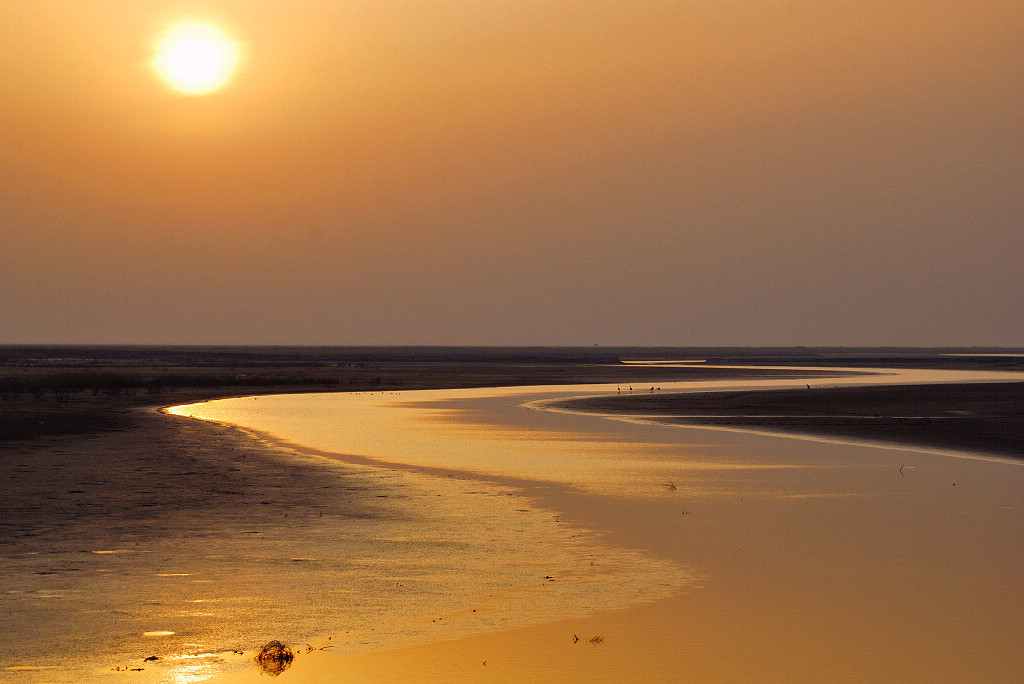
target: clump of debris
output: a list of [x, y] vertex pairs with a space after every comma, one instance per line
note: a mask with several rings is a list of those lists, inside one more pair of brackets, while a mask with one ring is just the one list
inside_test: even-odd
[[292, 650], [279, 641], [275, 640], [269, 642], [261, 648], [254, 658], [262, 673], [271, 676], [277, 676], [284, 672], [292, 663], [294, 658], [294, 654]]

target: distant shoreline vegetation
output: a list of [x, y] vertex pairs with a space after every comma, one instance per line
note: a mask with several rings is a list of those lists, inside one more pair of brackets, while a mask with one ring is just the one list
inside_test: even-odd
[[[0, 345], [0, 440], [121, 428], [130, 422], [134, 409], [249, 394], [401, 390], [535, 385], [702, 380], [738, 378], [820, 377], [823, 373], [784, 366], [834, 368], [837, 374], [851, 367], [880, 367], [1024, 370], [1024, 350], [996, 348], [938, 348], [934, 349], [815, 347], [485, 347], [395, 346], [386, 347], [234, 346]], [[682, 367], [622, 363], [623, 361], [694, 360]]]
[[[352, 391], [384, 387], [465, 386], [487, 384], [547, 382], [558, 366], [564, 374], [597, 366], [618, 366], [623, 372], [638, 373], [640, 367], [623, 365], [623, 361], [694, 360], [693, 367], [724, 365], [750, 365], [879, 366], [1024, 368], [1024, 349], [981, 347], [962, 348], [742, 347], [550, 347], [393, 346], [387, 347], [237, 346], [0, 345], [0, 399], [9, 400], [29, 396], [40, 401], [48, 396], [61, 403], [80, 395], [130, 397], [142, 393], [153, 396], [180, 389], [214, 390], [231, 388], [264, 390], [276, 388], [344, 390]], [[658, 366], [643, 366], [645, 373]]]
[[109, 372], [57, 372], [27, 378], [13, 377], [0, 378], [0, 399], [9, 400], [30, 396], [40, 401], [49, 396], [59, 402], [66, 402], [81, 394], [112, 397], [133, 397], [140, 393], [157, 396], [166, 391], [189, 389], [303, 387], [333, 389], [361, 389], [378, 387], [383, 384], [383, 377], [362, 378], [358, 377], [347, 378], [304, 375], [272, 375], [163, 373], [155, 375]]

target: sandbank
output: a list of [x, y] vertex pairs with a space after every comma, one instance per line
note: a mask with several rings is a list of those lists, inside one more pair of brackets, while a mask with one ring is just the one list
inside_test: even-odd
[[559, 404], [564, 408], [589, 413], [603, 413], [651, 418], [669, 424], [720, 426], [896, 443], [1024, 458], [1024, 382], [1001, 382], [844, 387], [823, 387], [809, 385], [805, 388], [740, 392], [709, 392], [650, 394], [629, 394], [568, 400]]

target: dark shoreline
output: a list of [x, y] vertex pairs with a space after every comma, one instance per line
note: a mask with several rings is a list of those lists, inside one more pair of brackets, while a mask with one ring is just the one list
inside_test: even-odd
[[[653, 383], [672, 380], [820, 377], [819, 373], [785, 369], [757, 368], [714, 368], [703, 365], [681, 368], [624, 365], [606, 350], [585, 348], [379, 348], [192, 348], [106, 347], [0, 347], [0, 442], [66, 434], [88, 434], [100, 431], [132, 429], [139, 409], [244, 395], [325, 392], [387, 391], [531, 385], [602, 383]], [[632, 352], [631, 358], [649, 358], [654, 350], [619, 349]], [[664, 358], [682, 358], [687, 350], [664, 350]], [[837, 367], [835, 375], [846, 373]]]
[[1024, 459], [1024, 382], [1001, 383], [937, 384], [820, 388], [677, 394], [642, 394], [567, 400], [556, 405], [575, 411], [659, 416], [659, 421], [673, 424], [745, 428], [831, 437], [841, 437], [935, 448], [970, 451]]
[[[673, 380], [812, 378], [852, 373], [854, 368], [876, 367], [1001, 370], [1024, 370], [1024, 352], [997, 348], [909, 348], [565, 347], [383, 347], [65, 346], [0, 345], [0, 444], [56, 435], [82, 435], [139, 428], [139, 410], [225, 397], [274, 393], [373, 391], [597, 383], [631, 383], [646, 387]], [[670, 397], [663, 395], [611, 398], [576, 406], [582, 410], [675, 413], [689, 415], [678, 422], [785, 430], [986, 451], [1020, 457], [1024, 452], [1024, 409], [1014, 389], [998, 391], [987, 385], [971, 389], [838, 389], [747, 394], [739, 406], [740, 395]], [[683, 360], [693, 360], [692, 365], [669, 367], [623, 364], [624, 360]], [[799, 370], [796, 366], [828, 368], [821, 372]]]

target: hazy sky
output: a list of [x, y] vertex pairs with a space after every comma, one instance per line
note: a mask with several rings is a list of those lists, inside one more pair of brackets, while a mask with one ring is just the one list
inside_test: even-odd
[[[136, 0], [0, 0], [0, 342], [411, 344], [791, 344], [1024, 345], [1024, 1], [819, 0], [390, 0], [167, 2]], [[169, 88], [149, 65], [160, 32], [181, 17], [211, 22], [242, 44], [242, 62], [224, 90], [187, 97]]]

